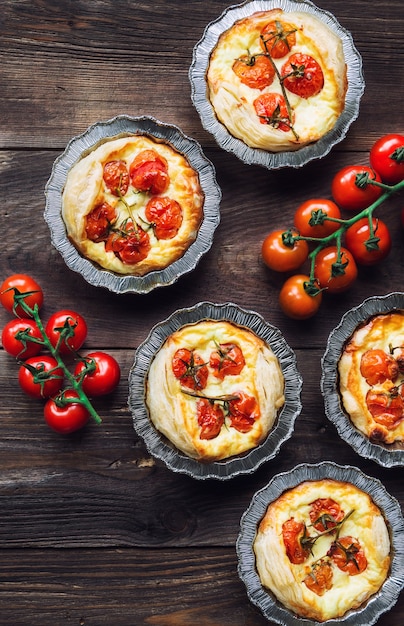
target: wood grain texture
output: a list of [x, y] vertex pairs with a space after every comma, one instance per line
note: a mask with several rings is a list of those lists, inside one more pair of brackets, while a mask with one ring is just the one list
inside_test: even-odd
[[[250, 602], [238, 576], [235, 546], [241, 517], [255, 493], [277, 474], [304, 462], [317, 463], [325, 459], [357, 467], [380, 480], [401, 505], [404, 501], [402, 468], [385, 469], [357, 455], [326, 418], [320, 389], [321, 361], [329, 334], [347, 310], [370, 296], [403, 289], [404, 245], [399, 216], [404, 198], [392, 197], [383, 207], [383, 219], [391, 229], [393, 247], [389, 258], [374, 268], [361, 269], [355, 287], [337, 297], [326, 296], [318, 316], [303, 323], [287, 319], [280, 310], [277, 295], [285, 277], [267, 269], [259, 258], [262, 239], [272, 229], [292, 226], [294, 209], [309, 197], [330, 197], [331, 178], [339, 168], [352, 163], [368, 163], [368, 149], [379, 135], [403, 130], [400, 70], [403, 64], [402, 36], [404, 21], [401, 0], [384, 0], [380, 2], [323, 0], [321, 7], [333, 13], [351, 34], [362, 57], [366, 86], [359, 114], [345, 139], [327, 156], [300, 169], [272, 171], [244, 164], [218, 148], [213, 138], [203, 129], [191, 101], [188, 74], [193, 49], [209, 23], [229, 5], [225, 0], [156, 2], [97, 0], [3, 0], [0, 18], [0, 280], [14, 272], [32, 273], [45, 291], [44, 320], [57, 309], [71, 308], [83, 313], [90, 329], [84, 350], [105, 349], [118, 358], [123, 374], [118, 390], [95, 403], [104, 421], [100, 427], [92, 423], [75, 435], [60, 438], [44, 424], [42, 404], [22, 395], [17, 382], [18, 364], [0, 349], [0, 626], [250, 626], [270, 624]], [[90, 124], [119, 114], [150, 115], [177, 126], [200, 142], [207, 157], [213, 162], [222, 192], [221, 219], [212, 247], [193, 272], [172, 285], [143, 296], [132, 294], [120, 296], [87, 284], [81, 276], [70, 271], [50, 242], [50, 234], [43, 218], [46, 185], [54, 162], [72, 136], [82, 133]], [[203, 301], [232, 302], [257, 312], [280, 329], [296, 353], [297, 365], [303, 376], [302, 409], [291, 438], [282, 447], [279, 454], [253, 474], [225, 482], [199, 481], [172, 472], [151, 456], [135, 432], [127, 405], [129, 373], [137, 347], [145, 340], [151, 328], [176, 310]], [[404, 604], [402, 596], [394, 608], [378, 620], [378, 626], [403, 626]], [[10, 317], [0, 310], [1, 327]]]

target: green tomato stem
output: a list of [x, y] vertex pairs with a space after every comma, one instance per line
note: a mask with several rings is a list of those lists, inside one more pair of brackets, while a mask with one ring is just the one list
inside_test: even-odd
[[[309, 253], [310, 265], [310, 283], [315, 284], [315, 277], [314, 270], [316, 257], [321, 250], [328, 245], [334, 242], [338, 250], [338, 258], [341, 250], [343, 236], [347, 229], [361, 219], [367, 217], [371, 226], [374, 211], [392, 195], [398, 192], [404, 188], [404, 180], [396, 184], [391, 186], [371, 181], [370, 183], [382, 187], [385, 191], [376, 201], [349, 219], [329, 218], [324, 218], [328, 221], [337, 222], [341, 224], [340, 228], [329, 235], [322, 238], [299, 236], [294, 237], [295, 240], [304, 240], [308, 242], [313, 242], [319, 244]], [[373, 231], [373, 225], [371, 231]]]
[[[55, 359], [58, 365], [62, 370], [69, 383], [69, 388], [73, 389], [77, 394], [78, 397], [74, 399], [74, 402], [81, 404], [85, 407], [90, 415], [97, 424], [101, 424], [102, 420], [82, 388], [82, 378], [76, 379], [65, 364], [60, 354], [59, 349], [60, 341], [58, 341], [56, 347], [53, 346], [46, 334], [45, 329], [39, 314], [39, 309], [36, 303], [34, 308], [29, 307], [22, 296], [18, 304], [34, 319], [43, 338], [42, 345], [48, 349], [51, 354]], [[72, 402], [72, 400], [66, 400], [66, 402]]]

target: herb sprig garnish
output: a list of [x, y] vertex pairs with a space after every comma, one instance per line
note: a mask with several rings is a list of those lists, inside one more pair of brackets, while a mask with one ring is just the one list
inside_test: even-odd
[[[307, 527], [305, 526], [304, 532], [302, 537], [300, 538], [300, 542], [303, 549], [313, 554], [312, 550], [315, 544], [320, 537], [331, 534], [336, 533], [336, 540], [338, 539], [342, 526], [349, 517], [354, 513], [354, 508], [343, 517], [343, 519], [336, 523], [331, 527], [319, 532], [315, 535], [309, 535], [307, 532]], [[331, 518], [335, 521], [333, 517], [329, 516]], [[313, 527], [313, 524], [309, 525]]]

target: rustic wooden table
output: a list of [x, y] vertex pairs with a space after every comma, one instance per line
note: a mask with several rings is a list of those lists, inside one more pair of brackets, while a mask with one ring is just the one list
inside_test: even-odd
[[[191, 101], [188, 74], [192, 53], [207, 24], [228, 6], [227, 0], [131, 2], [127, 0], [59, 1], [3, 0], [0, 19], [0, 179], [1, 201], [0, 257], [1, 279], [14, 272], [31, 273], [45, 291], [44, 317], [61, 308], [72, 308], [84, 314], [90, 330], [85, 349], [104, 348], [116, 356], [123, 370], [119, 391], [96, 405], [103, 417], [102, 427], [91, 424], [76, 436], [62, 437], [49, 430], [42, 419], [42, 406], [19, 392], [16, 362], [0, 350], [0, 624], [18, 626], [219, 626], [264, 626], [268, 622], [248, 600], [244, 585], [238, 578], [235, 546], [241, 516], [254, 494], [276, 474], [293, 468], [297, 463], [327, 460], [354, 465], [380, 480], [399, 502], [404, 502], [403, 469], [386, 469], [357, 455], [326, 418], [320, 389], [321, 359], [328, 336], [346, 310], [372, 295], [403, 289], [404, 247], [399, 215], [404, 199], [395, 196], [383, 206], [383, 215], [392, 232], [393, 249], [387, 260], [372, 269], [362, 270], [354, 288], [339, 297], [325, 297], [320, 313], [309, 322], [293, 322], [282, 314], [277, 301], [282, 277], [264, 268], [259, 256], [263, 236], [275, 227], [291, 226], [294, 209], [307, 197], [330, 197], [331, 176], [343, 165], [368, 162], [368, 151], [376, 138], [389, 132], [402, 132], [403, 9], [401, 0], [321, 2], [352, 34], [363, 61], [366, 85], [359, 116], [345, 139], [324, 158], [296, 170], [271, 171], [244, 164], [221, 150], [203, 129]], [[43, 218], [44, 188], [54, 161], [70, 139], [96, 121], [109, 119], [118, 114], [149, 115], [177, 126], [199, 142], [214, 164], [222, 191], [221, 220], [211, 251], [200, 262], [197, 269], [174, 284], [145, 295], [116, 295], [90, 285], [66, 267], [60, 255], [51, 245], [49, 232]], [[127, 377], [136, 350], [153, 325], [180, 308], [205, 300], [216, 302], [232, 301], [261, 315], [280, 329], [295, 352], [303, 377], [302, 410], [291, 439], [284, 444], [279, 455], [251, 475], [224, 482], [200, 481], [175, 474], [149, 456], [142, 441], [135, 435], [127, 405]], [[377, 621], [380, 626], [403, 626], [404, 600], [402, 596], [392, 610]], [[10, 316], [2, 309], [0, 319], [3, 326]]]

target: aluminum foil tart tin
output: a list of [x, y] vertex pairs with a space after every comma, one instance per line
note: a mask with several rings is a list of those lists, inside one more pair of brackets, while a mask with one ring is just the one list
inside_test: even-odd
[[[258, 165], [271, 169], [290, 167], [298, 168], [315, 159], [321, 158], [328, 154], [335, 145], [344, 139], [350, 126], [358, 118], [360, 101], [365, 89], [361, 56], [355, 46], [351, 34], [343, 28], [332, 14], [318, 7], [308, 0], [248, 0], [240, 4], [230, 6], [215, 20], [208, 24], [201, 39], [194, 48], [192, 61], [189, 72], [191, 87], [191, 99], [199, 115], [204, 129], [213, 135], [218, 145], [225, 150], [234, 154], [242, 161], [249, 165]], [[348, 86], [344, 109], [333, 128], [319, 140], [298, 150], [275, 153], [249, 147], [242, 141], [232, 136], [217, 118], [209, 99], [206, 78], [210, 56], [222, 33], [232, 27], [235, 22], [260, 11], [268, 11], [277, 8], [290, 12], [295, 11], [306, 12], [313, 15], [324, 23], [339, 36], [342, 41], [347, 71]]]
[[361, 304], [345, 313], [337, 327], [330, 333], [325, 352], [322, 358], [322, 366], [321, 389], [324, 400], [326, 416], [335, 426], [341, 438], [349, 444], [360, 456], [370, 459], [387, 468], [404, 465], [404, 449], [398, 449], [391, 445], [385, 445], [372, 442], [355, 427], [343, 409], [338, 388], [338, 364], [345, 342], [350, 338], [357, 327], [375, 315], [386, 313], [396, 310], [404, 310], [404, 292], [395, 292], [382, 296], [374, 296], [367, 299]]
[[[267, 322], [257, 313], [243, 309], [233, 303], [215, 304], [208, 302], [201, 302], [192, 307], [175, 311], [169, 318], [153, 327], [146, 340], [137, 349], [134, 362], [129, 375], [129, 407], [132, 413], [135, 432], [143, 439], [150, 454], [156, 458], [162, 460], [172, 471], [189, 475], [196, 479], [211, 479], [226, 480], [242, 474], [252, 473], [263, 463], [275, 457], [278, 453], [282, 444], [292, 435], [295, 421], [301, 410], [300, 396], [302, 384], [302, 379], [296, 365], [296, 357], [279, 330]], [[169, 335], [186, 325], [194, 323], [202, 320], [225, 320], [249, 329], [268, 344], [278, 359], [285, 379], [285, 402], [270, 433], [260, 445], [239, 457], [234, 457], [218, 462], [202, 463], [185, 455], [173, 446], [162, 434], [157, 431], [150, 420], [145, 400], [148, 371], [154, 357]]]
[[269, 504], [274, 501], [285, 491], [295, 487], [304, 481], [328, 479], [333, 479], [351, 483], [369, 495], [382, 512], [388, 524], [392, 549], [392, 560], [391, 569], [388, 577], [378, 592], [371, 597], [363, 606], [358, 609], [347, 612], [343, 618], [333, 619], [321, 623], [326, 625], [363, 626], [370, 626], [376, 623], [382, 613], [389, 611], [397, 601], [404, 584], [404, 522], [398, 501], [388, 493], [380, 481], [363, 473], [358, 468], [351, 466], [340, 466], [332, 462], [325, 461], [319, 464], [301, 464], [287, 472], [276, 475], [269, 484], [256, 493], [241, 519], [240, 530], [236, 545], [238, 560], [238, 572], [241, 579], [245, 584], [250, 601], [260, 609], [265, 617], [272, 622], [284, 626], [318, 626], [319, 622], [299, 617], [281, 605], [272, 593], [262, 586], [255, 567], [255, 558], [253, 546], [258, 526], [266, 511]]
[[[187, 136], [176, 126], [164, 123], [148, 116], [134, 117], [121, 115], [104, 122], [100, 122], [91, 126], [82, 134], [71, 139], [65, 150], [55, 161], [45, 189], [46, 202], [44, 216], [50, 230], [52, 244], [60, 253], [70, 269], [82, 275], [86, 281], [92, 285], [105, 288], [116, 293], [132, 293], [145, 294], [158, 287], [170, 285], [176, 282], [179, 277], [193, 270], [203, 255], [209, 251], [213, 242], [214, 233], [220, 221], [221, 188], [217, 185], [215, 167], [204, 154], [199, 143]], [[81, 255], [67, 237], [65, 225], [62, 216], [62, 195], [68, 173], [75, 163], [99, 145], [116, 137], [137, 134], [146, 135], [165, 141], [186, 157], [193, 168], [198, 172], [201, 186], [205, 196], [204, 205], [204, 216], [196, 239], [182, 257], [163, 270], [151, 272], [144, 276], [120, 275], [101, 268]]]

